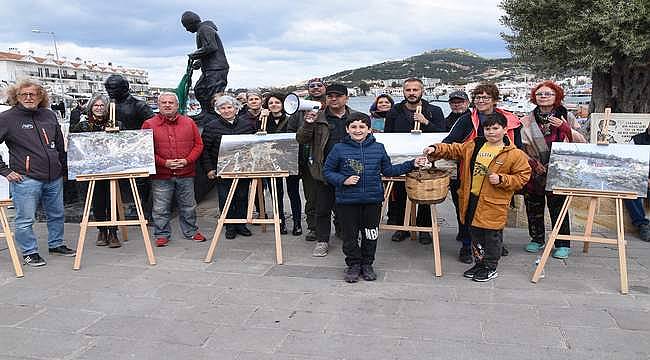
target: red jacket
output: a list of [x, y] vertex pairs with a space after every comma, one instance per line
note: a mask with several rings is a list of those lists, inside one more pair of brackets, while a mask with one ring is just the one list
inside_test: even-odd
[[[172, 177], [191, 177], [195, 176], [195, 163], [199, 158], [203, 149], [203, 143], [198, 128], [192, 119], [183, 115], [177, 114], [174, 121], [166, 120], [162, 115], [158, 114], [144, 122], [142, 129], [153, 129], [156, 174], [151, 176], [154, 179], [168, 179]], [[166, 161], [172, 159], [185, 159], [188, 163], [184, 168], [172, 170], [165, 166]]]
[[[520, 119], [515, 115], [509, 112], [495, 107], [494, 112], [500, 113], [506, 118], [507, 122], [507, 135], [510, 140], [512, 144], [515, 144], [514, 134], [514, 130], [522, 125], [521, 124]], [[478, 110], [474, 109], [471, 114], [471, 118], [473, 125], [473, 130], [471, 134], [465, 140], [465, 142], [472, 140], [477, 137], [477, 132], [480, 121], [478, 114]]]

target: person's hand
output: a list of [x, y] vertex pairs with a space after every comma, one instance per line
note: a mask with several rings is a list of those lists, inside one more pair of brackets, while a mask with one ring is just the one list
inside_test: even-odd
[[304, 121], [308, 123], [313, 123], [316, 119], [318, 113], [316, 112], [318, 111], [310, 111], [306, 113], [305, 112]]
[[271, 112], [267, 109], [262, 109], [260, 114], [262, 118], [263, 117], [268, 117], [270, 113]]
[[215, 179], [217, 178], [217, 174], [216, 170], [210, 170], [207, 174], [208, 179]]
[[176, 166], [176, 160], [174, 159], [169, 159], [165, 161], [165, 167], [169, 168], [170, 169], [174, 169]]
[[534, 167], [535, 165], [535, 169], [534, 169], [536, 174], [545, 174], [546, 172], [546, 168], [541, 162], [537, 161], [536, 160]]
[[419, 156], [421, 157], [416, 157], [414, 163], [415, 167], [422, 167], [428, 164], [429, 162], [426, 156]]
[[419, 113], [420, 114], [416, 113], [414, 115], [414, 120], [419, 122], [423, 125], [427, 125], [429, 122], [423, 114]]
[[24, 178], [23, 176], [13, 171], [8, 175], [7, 174], [6, 179], [10, 182], [22, 182]]
[[356, 185], [358, 182], [360, 178], [360, 177], [356, 175], [348, 177], [344, 182], [344, 185]]
[[550, 116], [549, 118], [549, 122], [551, 126], [556, 127], [560, 127], [565, 120], [564, 117], [560, 118], [554, 117], [555, 116]]
[[427, 147], [423, 149], [423, 155], [428, 156], [432, 154], [436, 151], [436, 147], [432, 145], [432, 146]]
[[500, 177], [499, 175], [494, 173], [490, 173], [488, 176], [488, 180], [492, 185], [496, 185], [500, 183]]

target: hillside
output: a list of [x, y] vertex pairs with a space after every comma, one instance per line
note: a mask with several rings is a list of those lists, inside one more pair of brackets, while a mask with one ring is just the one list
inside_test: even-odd
[[399, 79], [415, 77], [439, 78], [444, 83], [464, 83], [489, 79], [496, 81], [510, 79], [523, 79], [524, 74], [534, 73], [532, 67], [516, 63], [513, 59], [487, 59], [463, 49], [442, 49], [424, 52], [425, 53], [397, 61], [389, 61], [356, 69], [343, 71], [326, 77], [329, 82], [334, 81], [357, 85], [362, 80], [376, 80]]

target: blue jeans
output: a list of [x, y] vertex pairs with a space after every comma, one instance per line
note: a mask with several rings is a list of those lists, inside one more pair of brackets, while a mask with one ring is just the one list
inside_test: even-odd
[[646, 217], [645, 210], [643, 204], [643, 198], [638, 198], [633, 200], [624, 200], [624, 203], [630, 215], [633, 224], [637, 227], [644, 225], [648, 225], [649, 221]]
[[153, 203], [152, 214], [154, 225], [154, 237], [170, 239], [171, 233], [171, 227], [170, 227], [172, 200], [175, 198], [179, 214], [179, 222], [182, 233], [187, 238], [191, 238], [198, 232], [198, 228], [196, 224], [196, 203], [194, 195], [194, 181], [193, 177], [185, 177], [181, 178], [173, 177], [170, 179], [152, 179], [152, 185]]
[[47, 218], [48, 240], [48, 248], [54, 248], [63, 245], [64, 223], [63, 182], [61, 177], [52, 181], [43, 181], [30, 178], [25, 176], [23, 182], [10, 182], [10, 190], [16, 211], [15, 222], [15, 238], [20, 247], [23, 256], [38, 253], [38, 244], [33, 229], [37, 207], [39, 203], [41, 203]]

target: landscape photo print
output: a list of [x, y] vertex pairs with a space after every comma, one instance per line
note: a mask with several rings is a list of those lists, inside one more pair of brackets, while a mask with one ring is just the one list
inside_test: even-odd
[[143, 130], [133, 130], [114, 132], [95, 132], [73, 133], [69, 135], [67, 156], [68, 162], [68, 178], [72, 180], [80, 175], [125, 173], [134, 172], [147, 172], [155, 175], [155, 162], [154, 155], [153, 132], [150, 128]]
[[291, 175], [298, 175], [298, 144], [293, 133], [257, 135], [253, 134], [241, 135], [223, 135], [220, 144], [217, 166], [217, 174], [265, 173], [274, 172], [287, 172]]
[[648, 189], [648, 178], [650, 155], [650, 146], [623, 144], [598, 145], [594, 144], [570, 143], [556, 142], [552, 145], [547, 177], [546, 190], [551, 191], [556, 188], [564, 188], [611, 191], [634, 192], [640, 197], [645, 197]]

